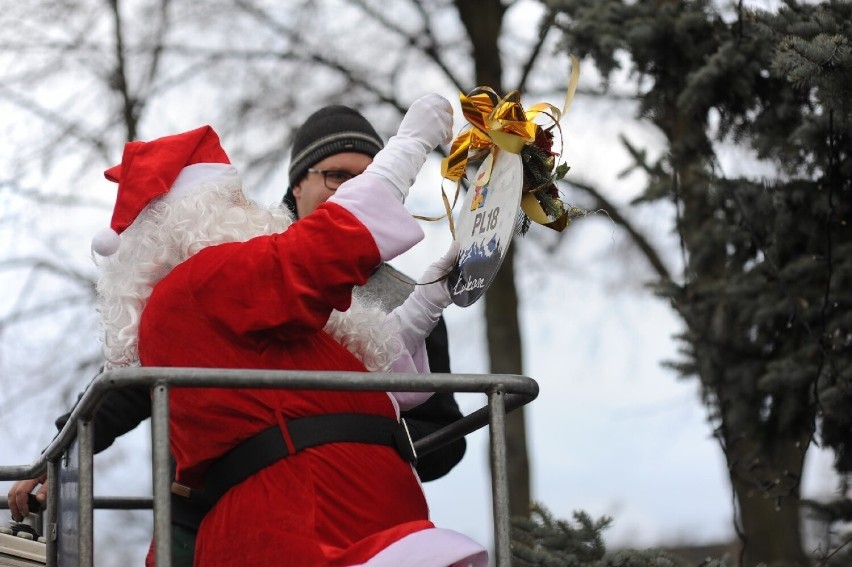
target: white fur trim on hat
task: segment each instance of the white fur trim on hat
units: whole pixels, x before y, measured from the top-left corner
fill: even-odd
[[[230,164],[212,163],[200,163],[187,166],[182,169],[173,183],[169,191],[159,197],[161,201],[169,203],[175,202],[202,190],[210,184],[240,186],[241,182],[237,169]],[[120,235],[111,228],[105,228],[98,231],[92,239],[92,250],[102,256],[110,256],[118,250],[120,243]]]
[[[178,175],[168,192],[159,198],[164,202],[175,202],[203,189],[207,183],[220,184],[240,184],[240,177],[236,168],[229,164],[213,163],[200,163],[184,167]]]

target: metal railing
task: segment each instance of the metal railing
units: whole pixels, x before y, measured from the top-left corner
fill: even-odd
[[[79,483],[77,493],[79,524],[76,546],[81,567],[93,565],[93,510],[98,503],[109,509],[115,502],[124,503],[118,507],[147,507],[153,505],[156,564],[160,567],[171,567],[171,519],[170,500],[171,478],[169,458],[169,388],[176,387],[255,388],[354,391],[414,391],[484,393],[488,398],[485,406],[414,443],[415,449],[420,456],[487,425],[490,429],[490,452],[492,476],[492,503],[494,526],[495,561],[498,567],[507,567],[511,564],[505,414],[530,402],[538,395],[538,385],[532,378],[516,375],[377,373],[314,371],[291,371],[138,367],[116,369],[104,372],[92,381],[78,402],[65,426],[36,461],[29,465],[0,467],[0,480],[15,480],[33,478],[47,471],[48,497],[44,524],[48,566],[57,566],[57,521],[59,468],[76,436],[79,462]],[[152,391],[153,499],[129,499],[95,498],[93,494],[93,433],[92,420],[104,396],[111,390],[130,386],[149,386]]]

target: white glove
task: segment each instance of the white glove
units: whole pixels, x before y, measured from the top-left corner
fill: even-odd
[[[444,309],[452,303],[447,281],[445,277],[450,271],[458,255],[459,247],[458,241],[454,241],[444,256],[432,264],[424,273],[420,281],[423,285],[418,285],[405,301],[390,314],[397,316],[399,320],[401,337],[408,352],[414,354],[437,323]]]
[[[384,149],[379,152],[365,171],[374,173],[387,179],[397,189],[403,203],[428,154],[440,143],[448,144],[452,139],[452,108],[448,100],[437,94],[433,93],[424,96],[414,102],[403,118],[396,135],[391,137]]]

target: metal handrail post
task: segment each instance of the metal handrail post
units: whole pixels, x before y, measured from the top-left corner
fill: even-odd
[[[56,567],[57,563],[57,520],[59,496],[59,491],[54,487],[58,487],[59,477],[60,459],[56,458],[48,462],[47,471],[47,486],[51,488],[48,492],[45,512],[46,518],[43,525],[44,529],[44,535],[46,542],[46,567]]]
[[[154,520],[154,534],[156,565],[160,567],[171,567],[171,499],[170,495],[171,483],[169,447],[169,386],[162,382],[157,382],[153,388],[152,409],[153,481]]]
[[[93,426],[90,420],[80,419],[77,423],[77,429],[79,468],[78,503],[79,521],[78,545],[79,555],[80,567],[92,567],[94,562],[93,527],[94,522],[93,507]]]
[[[488,396],[492,482],[492,502],[494,521],[495,545],[495,561],[497,567],[511,567],[510,533],[509,496],[506,456],[506,422],[505,393],[499,385],[487,394]]]

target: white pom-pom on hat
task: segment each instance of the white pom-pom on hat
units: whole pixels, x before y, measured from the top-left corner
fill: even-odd
[[[92,250],[101,256],[107,257],[112,255],[117,251],[120,244],[120,237],[118,233],[111,228],[103,228],[96,233],[92,240]]]

